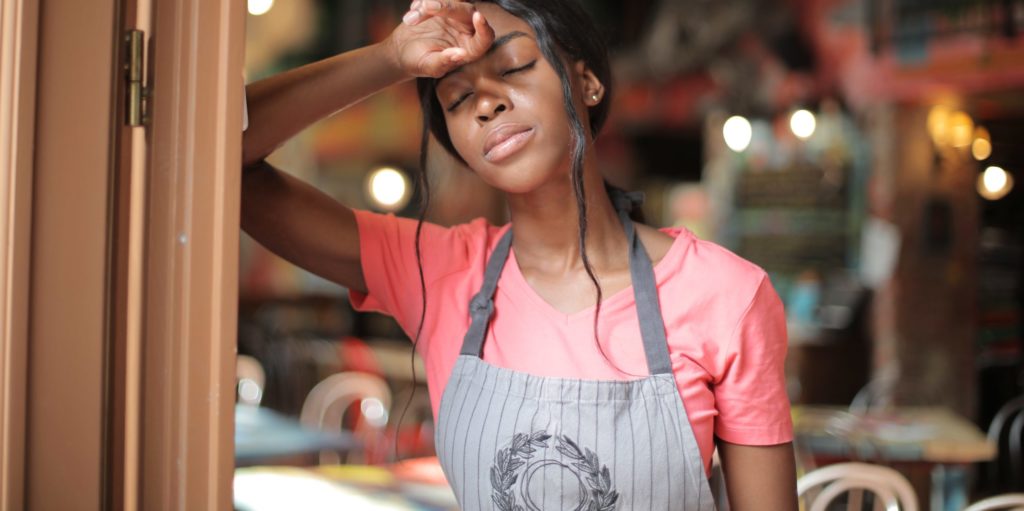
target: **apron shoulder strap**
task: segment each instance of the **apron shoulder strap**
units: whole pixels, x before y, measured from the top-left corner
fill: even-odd
[[[470,302],[469,307],[471,322],[469,329],[465,335],[462,348],[460,354],[481,357],[483,344],[494,308],[493,297],[497,286],[497,282],[502,272],[511,248],[512,238],[512,230],[510,226],[496,246],[489,258],[480,290],[476,293]]]
[[[625,231],[630,252],[629,256],[631,276],[643,345],[650,374],[670,374],[672,370],[663,318],[661,312],[653,266],[651,259],[637,236],[634,223],[628,216],[633,205],[643,202],[643,195],[638,193],[627,193],[613,188],[610,193]],[[493,297],[501,274],[510,252],[512,240],[512,230],[510,227],[499,241],[488,261],[481,287],[470,302],[469,309],[471,324],[465,336],[460,354],[481,357],[483,345],[494,308]]]

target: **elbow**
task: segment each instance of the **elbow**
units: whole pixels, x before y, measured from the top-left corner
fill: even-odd
[[[249,131],[244,131],[242,138],[242,166],[243,170],[248,170],[251,168],[258,168],[264,164],[269,152],[261,147],[257,140],[254,140]]]
[[[265,168],[268,164],[265,157],[261,157],[252,159],[251,160],[243,157],[242,167],[243,175],[251,173],[259,169]]]

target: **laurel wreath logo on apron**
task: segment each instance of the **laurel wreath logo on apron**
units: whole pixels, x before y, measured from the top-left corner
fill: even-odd
[[[553,459],[532,459],[538,448],[547,448],[552,435],[542,430],[529,434],[516,432],[507,448],[501,449],[496,453],[494,463],[490,469],[493,501],[499,511],[540,511],[540,507],[534,501],[529,490],[530,481],[536,472],[551,466],[567,470],[575,477],[580,486],[580,502],[574,511],[610,511],[615,509],[619,494],[612,488],[610,472],[606,465],[601,465],[595,453],[587,448],[581,449],[568,435],[555,435],[556,449],[564,458],[570,461],[569,465]],[[517,503],[513,489],[517,482],[525,508]]]

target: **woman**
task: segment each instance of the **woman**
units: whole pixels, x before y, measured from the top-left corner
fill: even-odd
[[[629,219],[636,199],[606,187],[597,169],[593,141],[607,115],[611,83],[606,49],[588,17],[575,2],[546,0],[416,1],[389,39],[249,85],[250,126],[244,142],[243,228],[261,243],[300,266],[348,287],[355,308],[391,313],[416,342],[425,364],[437,424],[436,447],[445,472],[463,509],[713,509],[706,477],[715,445],[719,449],[733,510],[796,510],[791,425],[782,372],[786,340],[782,305],[762,269],[682,229],[655,229]],[[262,161],[272,149],[309,124],[386,87],[417,77],[426,126],[446,149],[507,197],[512,223],[493,227],[481,220],[450,228],[347,208]]]

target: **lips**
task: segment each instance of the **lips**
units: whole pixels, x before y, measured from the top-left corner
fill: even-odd
[[[483,150],[485,160],[494,163],[509,157],[523,147],[533,135],[534,131],[532,127],[521,124],[507,123],[499,126],[490,131],[485,140]]]

